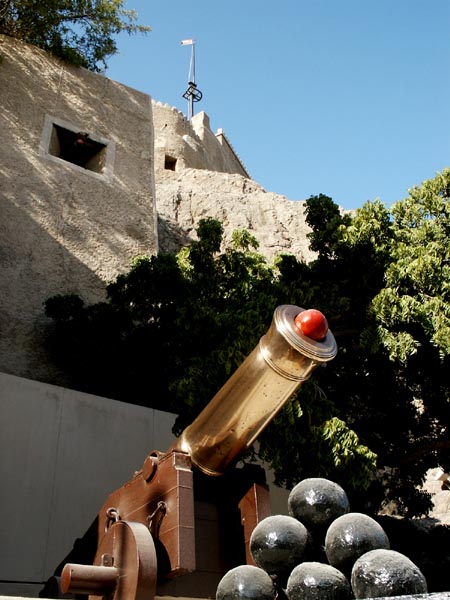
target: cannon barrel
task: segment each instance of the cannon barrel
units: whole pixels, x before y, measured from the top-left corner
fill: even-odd
[[[295,324],[295,317],[306,309],[292,305],[282,305],[275,309],[272,322],[268,330],[248,357],[212,399],[192,424],[188,426],[169,450],[187,453],[195,466],[205,473],[211,475],[222,475],[230,463],[246,450],[286,403],[303,381],[307,380],[316,367],[334,358],[338,350],[334,337],[329,330],[324,339],[317,341],[304,335]]]

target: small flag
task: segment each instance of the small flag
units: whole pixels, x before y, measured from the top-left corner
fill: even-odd
[[[192,45],[194,44],[194,40],[192,39],[186,39],[181,41],[181,45]]]

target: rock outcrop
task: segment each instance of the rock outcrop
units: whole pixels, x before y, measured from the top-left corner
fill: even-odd
[[[225,232],[224,239],[225,243],[229,242],[232,232],[237,229],[247,229],[255,236],[260,245],[258,250],[270,260],[280,253],[289,253],[308,261],[314,258],[314,254],[309,250],[307,234],[310,230],[305,221],[303,202],[289,200],[284,196],[265,191],[259,184],[238,174],[223,173],[197,169],[184,169],[178,172],[167,170],[160,170],[155,173],[158,222],[159,252],[175,252],[196,237],[195,231],[200,219],[207,217],[217,218],[223,224]]]
[[[264,190],[262,186],[252,180],[238,155],[221,129],[214,134],[211,130],[208,116],[202,111],[189,120],[179,111],[172,107],[153,101],[153,113],[155,144],[154,161],[156,192],[156,210],[158,214],[159,252],[175,252],[195,238],[197,225],[201,218],[210,217],[218,219],[225,227],[224,243],[229,242],[232,232],[237,229],[248,229],[260,243],[259,251],[270,260],[280,253],[289,253],[308,261],[315,257],[309,249],[307,234],[310,230],[305,221],[303,202],[289,200],[284,196]]]

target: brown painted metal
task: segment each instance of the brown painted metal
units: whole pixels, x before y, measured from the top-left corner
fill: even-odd
[[[90,600],[99,600],[107,595],[112,600],[152,600],[155,596],[157,576],[157,561],[155,548],[151,534],[143,524],[124,521],[117,521],[111,526],[99,545],[93,566],[67,564],[64,568],[61,579],[61,586],[63,593],[89,594]],[[103,566],[105,562],[112,562],[114,566]]]
[[[177,451],[166,454],[156,453],[150,458],[157,458],[156,467],[152,459],[153,469],[144,469],[128,482],[109,496],[99,513],[98,535],[99,545],[107,533],[109,521],[107,514],[109,509],[113,507],[121,520],[131,521],[149,525],[149,517],[158,510],[158,503],[164,502],[166,511],[160,522],[156,543],[158,552],[165,554],[158,556],[166,576],[176,576],[195,570],[195,544],[193,482],[190,457]],[[150,480],[146,481],[149,471],[153,471]],[[149,458],[144,465],[149,466]]]
[[[244,530],[244,538],[246,558],[246,563],[250,565],[255,565],[250,549],[250,538],[253,531],[257,524],[265,518],[271,515],[270,494],[268,486],[257,483],[254,483],[241,500],[238,505],[241,513],[241,520]]]
[[[63,593],[84,594],[94,594],[102,596],[114,592],[119,574],[119,570],[112,566],[107,567],[89,565],[67,564],[63,570],[61,578],[61,588]]]
[[[205,473],[211,475],[222,475],[226,469],[240,454],[248,449],[262,431],[282,408],[302,382],[309,378],[315,368],[333,358],[337,352],[336,342],[330,330],[323,341],[316,341],[306,336],[295,326],[294,319],[305,309],[291,305],[282,305],[275,310],[271,326],[258,345],[214,397],[191,425],[187,427],[171,448],[189,454],[194,464]]]

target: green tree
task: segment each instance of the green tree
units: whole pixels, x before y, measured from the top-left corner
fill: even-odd
[[[375,263],[384,264],[382,285],[369,302],[366,323],[362,330],[360,338],[362,350],[372,365],[377,361],[387,366],[379,374],[379,388],[378,401],[383,405],[388,398],[390,403],[379,414],[381,424],[373,429],[379,431],[380,441],[378,445],[373,440],[373,435],[368,436],[370,447],[379,453],[392,476],[385,484],[386,498],[395,498],[401,510],[419,513],[426,509],[429,499],[416,488],[423,482],[426,470],[439,464],[447,471],[450,467],[450,445],[449,438],[450,416],[449,406],[450,330],[450,296],[449,292],[450,222],[450,170],[446,169],[433,179],[411,189],[407,198],[394,204],[389,212],[378,203],[368,203],[358,212],[343,235],[351,251],[365,245],[373,245]],[[378,448],[384,444],[386,448],[384,452]],[[391,379],[388,390],[384,384]],[[359,424],[356,431],[363,431]]]
[[[223,231],[221,224],[211,218],[199,222],[198,238],[177,255],[163,254],[157,256],[136,258],[129,273],[120,276],[107,287],[107,302],[85,307],[81,299],[70,296],[60,296],[49,299],[46,304],[46,313],[55,320],[56,327],[49,339],[50,347],[70,378],[70,384],[79,389],[94,391],[110,397],[179,412],[180,422],[188,420],[191,411],[198,412],[240,363],[263,333],[276,303],[272,285],[274,274],[262,256],[254,251],[258,243],[246,232],[235,232],[233,246],[220,253]]]
[[[318,255],[305,272],[292,258],[288,263],[293,289],[302,276],[309,284],[308,304],[319,308],[328,315],[339,349],[338,356],[328,368],[319,370],[314,380],[333,402],[330,418],[343,420],[346,427],[357,433],[361,444],[370,448],[377,456],[378,474],[364,495],[353,500],[373,508],[393,503],[401,514],[424,515],[430,506],[429,496],[420,490],[427,469],[437,465],[449,469],[449,368],[446,330],[449,315],[448,292],[449,223],[448,208],[449,173],[447,171],[411,191],[409,198],[396,204],[390,213],[379,201],[366,203],[350,220],[340,216],[338,209],[327,196],[319,195],[307,201],[306,215],[312,230],[311,237]],[[280,434],[272,425],[263,436],[261,442],[263,455],[267,444],[267,459],[272,455],[271,438],[276,440],[277,473],[281,482],[290,485],[308,472],[310,456],[301,441],[316,433],[312,426],[307,435],[289,436],[289,424],[283,421],[277,423]],[[324,407],[302,395],[301,408],[312,422]],[[325,472],[334,454],[314,446],[314,453],[319,451]],[[301,417],[294,420],[298,430],[306,425]]]
[[[319,260],[333,257],[340,242],[339,227],[344,224],[349,224],[351,219],[350,215],[342,213],[339,208],[330,197],[320,193],[319,195],[310,197],[306,204],[305,211],[306,219],[311,228],[311,232],[307,236],[310,241],[310,249],[317,252]]]
[[[77,66],[82,66],[95,71],[100,71],[106,67],[106,60],[117,52],[115,37],[123,31],[129,34],[149,32],[149,27],[136,24],[137,15],[135,10],[124,9],[125,0],[0,0],[0,33],[15,37],[40,48]]]
[[[410,401],[417,407],[418,419],[422,426],[422,434],[415,439],[410,450],[402,459],[403,464],[419,463],[430,458],[446,470],[450,470],[450,230],[450,169],[446,169],[421,185],[410,189],[408,198],[394,204],[391,211],[392,219],[391,260],[385,273],[385,285],[374,298],[370,306],[370,316],[374,324],[364,332],[364,341],[369,347],[382,348],[402,371],[410,393]]]
[[[281,255],[272,266],[257,252],[257,241],[247,232],[236,232],[231,246],[221,251],[223,230],[219,222],[207,218],[199,224],[197,240],[177,254],[136,259],[131,270],[108,287],[108,302],[86,308],[77,297],[49,299],[46,312],[56,320],[52,339],[58,358],[65,358],[76,388],[171,411],[178,413],[177,431],[181,431],[200,411],[253,348],[270,323],[275,306],[288,303],[317,308],[327,316],[339,348],[338,356],[325,368],[318,369],[258,440],[258,455],[273,465],[278,483],[290,487],[305,477],[324,476],[339,482],[348,491],[354,509],[377,511],[381,505],[395,504],[399,513],[411,516],[425,514],[431,504],[428,496],[419,489],[427,469],[438,464],[450,470],[448,433],[449,429],[448,287],[449,227],[448,198],[450,173],[446,171],[434,180],[425,183],[388,211],[380,201],[368,202],[352,216],[344,215],[328,196],[315,196],[306,201],[306,214],[318,258],[307,265],[290,255]]]
[[[108,302],[85,307],[80,299],[72,296],[50,298],[46,304],[47,314],[55,319],[55,328],[49,341],[55,356],[71,376],[71,387],[177,413],[176,431],[181,432],[210,400],[256,345],[270,324],[275,306],[285,303],[305,304],[311,291],[308,266],[288,256],[279,257],[277,267],[269,265],[257,249],[257,241],[246,231],[234,232],[231,246],[220,252],[223,233],[222,225],[210,218],[199,222],[198,239],[176,255],[136,258],[130,272],[120,276],[107,288]],[[326,473],[330,477],[356,489],[364,487],[373,468],[375,458],[343,421],[335,418],[336,406],[314,382],[303,387],[277,421],[279,425],[261,448],[261,453],[278,470],[280,483],[289,484],[295,477]],[[288,472],[289,468],[277,439],[285,437],[294,445],[304,467],[304,456],[309,455],[308,470]]]
[[[410,190],[409,197],[392,207],[392,224],[391,261],[386,272],[386,285],[373,300],[372,311],[376,318],[379,340],[387,349],[391,358],[406,362],[419,353],[425,344],[428,353],[433,347],[443,360],[450,355],[450,168],[435,177]]]

